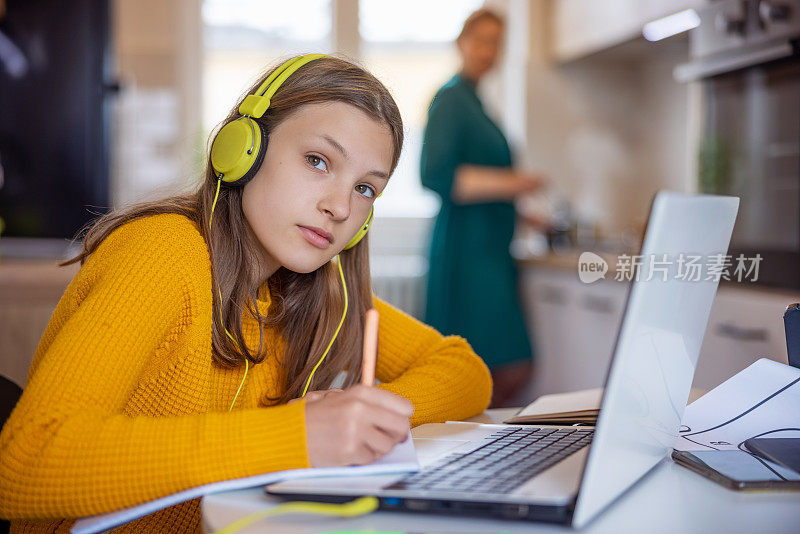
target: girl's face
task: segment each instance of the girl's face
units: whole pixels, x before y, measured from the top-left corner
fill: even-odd
[[[252,180],[245,185],[243,193],[243,211],[253,235],[262,248],[261,279],[266,279],[282,266],[299,273],[312,272],[329,261],[344,248],[366,220],[375,199],[387,185],[393,154],[392,137],[388,126],[373,119],[356,107],[342,102],[305,104],[281,123],[270,134],[263,164]]]

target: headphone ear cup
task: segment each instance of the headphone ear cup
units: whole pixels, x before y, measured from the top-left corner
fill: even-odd
[[[230,122],[223,126],[214,139],[211,148],[211,164],[215,175],[225,184],[231,186],[241,186],[253,177],[262,164],[267,144],[267,133],[263,125],[249,117],[243,116],[238,119]]]
[[[267,148],[268,142],[268,136],[264,125],[258,121],[251,119],[249,119],[257,125],[260,131],[261,142],[260,142],[256,156],[251,166],[242,177],[237,180],[230,182],[224,182],[226,185],[231,186],[239,187],[243,186],[253,178],[260,168],[263,162]]]
[[[371,209],[370,213],[365,223],[361,226],[359,230],[355,235],[348,243],[343,250],[348,250],[352,248],[357,245],[360,241],[367,233],[372,222],[374,209]]]

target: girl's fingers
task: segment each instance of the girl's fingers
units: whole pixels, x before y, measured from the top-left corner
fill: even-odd
[[[380,431],[368,433],[366,441],[366,445],[372,453],[373,457],[372,461],[379,459],[389,453],[395,446],[397,442],[388,435]]]
[[[385,435],[394,442],[392,445],[402,442],[408,434],[410,427],[408,417],[401,415],[396,412],[377,406],[364,403],[359,409],[349,415],[358,418],[360,423],[362,438],[374,432],[379,432]]]
[[[409,418],[388,410],[380,409],[372,409],[369,422],[379,433],[384,435],[393,441],[393,445],[400,442],[407,436],[410,429]]]
[[[400,396],[379,388],[364,386],[359,384],[349,390],[356,396],[369,403],[402,415],[409,419],[414,412],[414,408],[412,403],[406,399]]]

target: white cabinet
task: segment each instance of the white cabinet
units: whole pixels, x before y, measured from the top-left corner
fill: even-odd
[[[569,391],[602,386],[605,380],[630,285],[612,280],[603,280],[590,284],[580,283],[575,270],[534,265],[521,268],[521,286],[535,351],[534,395]],[[784,363],[787,359],[782,313],[788,304],[800,301],[800,293],[781,292],[724,285],[718,290],[711,312],[693,384],[694,388],[711,389],[761,357],[766,357]]]
[[[536,395],[568,391],[602,386],[605,380],[627,292],[627,284],[602,279],[588,286],[580,282],[575,271],[537,267],[523,269],[521,281],[529,322],[529,329],[534,340],[535,364],[534,391]]]
[[[553,3],[552,20],[552,51],[555,60],[565,62],[579,58],[639,37],[643,26],[647,23],[659,18],[690,8],[705,4],[706,0],[620,0],[608,1],[586,0],[560,0]]]
[[[708,323],[694,380],[694,387],[711,389],[758,359],[764,357],[783,363],[788,361],[782,315],[787,305],[800,300],[800,293],[778,292],[726,286],[721,286],[718,291]]]

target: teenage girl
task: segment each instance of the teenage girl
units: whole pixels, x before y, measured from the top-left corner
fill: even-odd
[[[235,106],[212,141],[205,179],[196,193],[140,205],[101,217],[85,235],[82,252],[74,259],[83,265],[59,302],[35,354],[23,396],[0,435],[0,517],[12,519],[13,532],[67,531],[74,518],[113,511],[206,483],[286,469],[368,463],[384,455],[406,436],[410,425],[470,417],[486,409],[492,392],[488,369],[463,339],[443,335],[372,296],[366,234],[375,199],[383,192],[400,156],[403,134],[399,110],[383,84],[356,65],[329,56],[311,55],[293,59],[272,70]],[[120,528],[120,532],[194,532],[200,529],[199,499],[159,511]],[[359,385],[364,315],[373,305],[381,312],[376,377],[383,383],[373,388]],[[348,371],[343,390],[328,390],[341,371]]]

